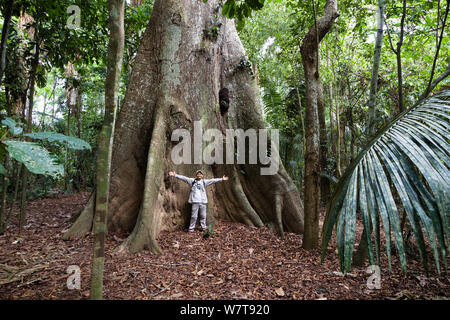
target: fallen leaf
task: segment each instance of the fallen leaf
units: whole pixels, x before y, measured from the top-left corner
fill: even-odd
[[[282,287],[279,288],[275,290],[275,291],[278,296],[285,296],[285,293]]]

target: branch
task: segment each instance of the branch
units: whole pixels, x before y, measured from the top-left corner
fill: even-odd
[[[393,45],[391,36],[389,27],[387,23],[387,19],[386,18],[388,17],[385,17],[384,20],[385,23],[388,36],[388,38],[391,50],[396,54],[397,54],[397,52],[394,47]]]
[[[443,23],[440,36],[439,39],[433,63],[430,77],[428,85],[425,91],[421,96],[425,95],[424,97],[428,96],[432,89],[431,90],[432,81],[434,74],[435,69],[440,50],[441,45],[446,24],[446,21],[448,16],[450,4],[450,0],[447,0],[447,4]]]
[[[337,0],[327,0],[326,4],[325,4],[323,16],[318,20],[316,26],[311,27],[305,37],[302,43],[301,47],[304,48],[310,46],[316,47],[327,33],[331,27],[334,21],[339,15],[337,8]]]
[[[450,75],[450,61],[449,63],[446,70],[433,81],[425,91],[419,98],[416,104],[420,103],[423,99],[425,99],[428,95],[439,83]]]

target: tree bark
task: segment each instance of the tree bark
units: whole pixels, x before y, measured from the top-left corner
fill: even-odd
[[[448,16],[450,5],[450,0],[447,0],[446,9],[444,15],[441,32],[439,37],[437,41],[435,56],[434,58],[429,80],[427,87],[417,101],[416,105],[426,98],[437,84],[448,76],[449,72],[450,63],[449,63],[446,71],[442,74],[434,81],[433,81],[435,69],[440,50],[443,37],[445,28],[446,28],[446,23]],[[438,21],[439,26],[439,18]]]
[[[40,46],[40,41],[39,37],[38,28],[34,29],[34,39],[36,43],[35,46],[30,75],[29,82],[28,90],[29,94],[28,99],[29,106],[28,107],[26,123],[25,133],[30,133],[32,130],[32,116],[34,100],[35,84],[37,69],[39,64]],[[19,232],[23,232],[23,227],[25,226],[27,217],[26,214],[26,204],[27,200],[26,197],[28,173],[28,169],[23,165],[22,176],[21,203],[20,207],[19,220]],[[29,141],[29,138],[25,139]]]
[[[376,132],[376,125],[375,121],[376,115],[376,100],[378,76],[378,72],[380,61],[382,44],[383,42],[383,25],[385,6],[384,0],[378,0],[377,21],[377,31],[372,72],[370,87],[369,104],[368,108],[369,110],[369,115],[366,127],[366,131],[368,139]],[[368,244],[366,235],[366,231],[364,228],[362,235],[352,262],[357,266],[362,266],[367,258],[367,246]]]
[[[323,90],[323,85],[319,82],[318,101],[318,113],[320,133],[319,137],[320,143],[320,149],[319,147],[320,155],[320,175],[321,173],[320,182],[320,190],[321,200],[323,204],[327,205],[330,198],[330,180],[322,174],[327,173],[328,161],[328,156],[327,129],[325,119],[325,111]]]
[[[387,34],[388,34],[388,38],[391,49],[396,56],[397,69],[398,89],[398,101],[397,110],[390,116],[393,117],[401,112],[405,109],[404,105],[403,90],[402,64],[401,61],[401,48],[403,44],[404,36],[404,24],[406,16],[406,0],[403,0],[403,4],[402,15],[400,25],[400,30],[399,41],[398,41],[395,49],[393,45],[391,35],[389,30],[389,26],[387,25],[387,21],[385,21]]]
[[[1,40],[0,45],[0,84],[2,83],[3,77],[3,76],[6,66],[7,41],[8,36],[10,24],[13,11],[14,4],[14,0],[8,0],[6,2],[4,15],[4,19],[3,23]]]
[[[229,175],[231,180],[208,188],[208,201],[207,222],[211,223],[218,219],[237,221],[256,226],[267,225],[275,229],[281,225],[283,231],[303,233],[303,207],[298,191],[281,164],[277,174],[270,176],[260,175],[260,164],[174,164],[169,156],[176,143],[171,141],[171,131],[182,127],[190,130],[193,142],[193,121],[201,121],[203,130],[218,128],[225,134],[226,129],[265,128],[260,112],[258,89],[248,61],[233,22],[222,17],[220,1],[211,0],[206,3],[194,0],[161,1],[157,0],[135,60],[124,100],[117,118],[112,155],[108,218],[108,231],[121,230],[132,231],[130,235],[117,249],[121,252],[136,252],[146,248],[155,252],[161,251],[155,239],[162,230],[170,231],[184,229],[190,218],[190,209],[187,203],[190,188],[180,182],[170,180],[167,175],[170,169],[187,176],[192,176],[196,169],[203,169],[206,177]],[[230,105],[228,111],[222,116],[219,109],[219,92],[223,87],[229,90]],[[204,31],[215,26],[219,26],[219,33],[216,39],[209,39]],[[66,239],[91,227],[78,225],[73,232],[69,230]]]
[[[107,73],[105,83],[105,112],[103,125],[98,140],[98,148],[96,178],[96,198],[94,222],[94,233],[93,256],[91,280],[90,299],[95,300],[102,299],[103,291],[104,256],[108,206],[111,158],[113,131],[120,78],[122,66],[124,42],[124,0],[108,0],[109,18],[109,26],[110,30],[107,63]]]
[[[384,0],[378,0],[377,21],[377,31],[374,54],[371,79],[370,86],[370,90],[368,108],[368,121],[366,127],[366,131],[368,138],[375,133],[376,125],[375,121],[376,117],[376,97],[377,91],[378,73],[380,61],[382,45],[383,41],[383,22],[384,18],[385,4]]]
[[[403,8],[401,21],[400,32],[400,36],[399,40],[397,44],[396,57],[397,62],[398,84],[399,106],[399,113],[403,112],[405,108],[404,106],[403,89],[403,81],[402,68],[401,53],[401,49],[403,44],[404,36],[404,26],[406,15],[406,0],[403,0]]]
[[[305,76],[306,84],[306,141],[305,164],[305,176],[304,180],[305,192],[304,200],[305,202],[305,228],[303,242],[303,248],[308,249],[312,249],[317,248],[319,236],[319,211],[320,189],[320,150],[318,105],[320,85],[319,74],[319,62],[318,55],[320,42],[330,29],[335,20],[339,15],[337,9],[337,0],[327,0],[324,10],[324,14],[309,30],[302,42],[300,49]]]

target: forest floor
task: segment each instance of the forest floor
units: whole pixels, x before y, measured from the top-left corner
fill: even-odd
[[[324,262],[320,263],[320,250],[307,251],[302,248],[302,236],[289,233],[282,239],[265,227],[261,228],[248,227],[237,223],[223,221],[216,223],[212,237],[203,239],[201,232],[187,233],[183,231],[162,232],[157,239],[164,253],[158,255],[148,252],[123,256],[112,251],[124,240],[116,235],[107,235],[104,282],[104,299],[113,299],[307,299],[450,299],[450,283],[448,275],[437,276],[433,269],[427,278],[420,261],[408,259],[408,274],[402,275],[397,257],[393,256],[392,271],[389,275],[385,254],[382,259],[380,289],[369,289],[366,282],[371,275],[366,272],[367,266],[363,268],[353,268],[351,273],[344,276],[340,273],[334,235]],[[51,198],[34,200],[28,203],[28,224],[22,235],[18,236],[17,217],[12,217],[10,225],[5,234],[0,235],[0,299],[87,299],[89,294],[89,284],[92,253],[92,234],[78,240],[64,241],[60,238],[72,223],[68,220],[72,214],[82,209],[88,198],[89,193],[82,193],[67,195],[60,194]],[[81,273],[81,288],[69,290],[67,286],[69,274],[67,270],[70,265],[79,266]]]

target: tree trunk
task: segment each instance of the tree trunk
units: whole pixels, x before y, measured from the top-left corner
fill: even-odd
[[[376,131],[375,121],[376,115],[376,100],[378,76],[378,72],[380,61],[382,44],[383,42],[383,25],[385,5],[384,0],[378,0],[377,21],[377,31],[372,72],[370,87],[369,106],[368,105],[369,112],[369,116],[366,128],[367,137],[370,138]],[[353,260],[353,264],[357,266],[362,266],[367,258],[367,246],[368,244],[366,234],[366,230],[364,229]]]
[[[7,0],[5,6],[5,11],[3,15],[4,19],[3,23],[1,40],[0,45],[0,85],[2,82],[3,76],[6,66],[7,41],[11,19],[13,11],[14,4],[14,0]]]
[[[36,43],[35,46],[30,75],[28,90],[29,91],[28,102],[29,104],[27,114],[26,126],[25,133],[30,133],[32,130],[32,116],[34,100],[35,84],[37,69],[39,64],[40,46],[40,41],[37,27],[34,31],[34,39]],[[19,217],[19,232],[23,231],[23,228],[26,223],[26,197],[28,173],[28,169],[23,165],[22,180],[21,203]],[[29,138],[25,139],[29,141]]]
[[[421,95],[416,103],[416,105],[426,98],[431,92],[438,83],[444,79],[449,75],[450,61],[446,71],[435,80],[433,81],[435,69],[441,46],[443,38],[450,7],[450,0],[446,0],[446,9],[444,14],[444,18],[442,22],[442,27],[440,30],[440,35],[437,39],[436,50],[428,83],[427,87]],[[437,21],[438,25],[439,30],[439,24],[440,20],[438,17]]]
[[[329,107],[330,129],[331,152],[330,158],[337,155],[336,149],[337,145],[337,141],[336,137],[334,117],[333,112],[334,100],[333,85],[333,81],[329,81]],[[331,69],[330,63],[328,45],[327,48],[326,52],[327,62],[327,68]]]
[[[335,151],[336,159],[335,173],[338,179],[342,174],[341,165],[342,161],[341,160],[341,147],[342,143],[341,132],[340,106],[339,95],[339,89],[336,77],[335,58],[337,57],[336,46],[338,42],[338,36],[337,29],[335,26],[335,40],[333,50],[333,58],[331,61],[332,70],[333,74],[333,82],[336,89],[334,102],[335,106],[336,126],[336,153]]]
[[[76,152],[75,150],[75,156],[77,160],[76,163],[76,175],[74,181],[77,181],[74,185],[76,191],[78,192],[82,190],[83,188],[83,175],[82,156],[82,152],[81,150],[77,150]],[[77,138],[81,139],[81,123],[82,101],[82,93],[81,88],[78,88],[77,92],[76,103],[76,130],[77,128],[76,134]]]
[[[377,21],[377,30],[373,62],[371,79],[370,86],[370,91],[368,107],[368,121],[366,127],[366,133],[368,138],[374,134],[376,130],[376,125],[375,121],[376,117],[376,97],[377,91],[378,73],[380,61],[382,45],[383,43],[383,22],[384,18],[385,4],[384,0],[378,0]]]
[[[204,131],[209,128],[234,129],[265,128],[261,115],[258,92],[251,69],[233,22],[222,17],[219,1],[174,0],[164,1],[157,0],[154,5],[151,18],[136,57],[125,97],[117,119],[112,155],[111,179],[108,218],[108,231],[123,230],[133,232],[117,250],[135,252],[146,248],[158,253],[159,249],[155,239],[162,230],[170,231],[184,229],[190,218],[190,209],[187,203],[190,188],[181,182],[170,180],[166,174],[173,169],[183,175],[192,176],[196,169],[203,169],[206,177],[229,175],[231,180],[207,188],[208,202],[207,220],[210,224],[217,219],[233,220],[256,226],[268,225],[281,230],[303,233],[303,206],[298,192],[281,164],[276,175],[266,176],[260,174],[261,165],[255,164],[173,164],[170,155],[175,143],[171,141],[171,131],[180,128],[190,129],[192,140],[194,121],[200,120]],[[223,87],[229,90],[230,105],[228,111],[222,116],[219,109],[219,92]],[[91,229],[89,223],[76,223],[64,237],[69,238],[83,233]],[[215,38],[209,37],[206,31],[215,26],[219,26],[219,35]],[[79,217],[88,221],[89,209]]]
[[[319,137],[320,143],[320,149],[319,147],[320,155],[320,190],[321,200],[323,204],[327,205],[330,198],[330,180],[322,174],[327,172],[328,162],[328,157],[327,134],[327,129],[325,119],[325,111],[323,90],[323,86],[319,81],[318,102],[318,114],[320,133]]]
[[[397,44],[396,56],[397,64],[398,84],[399,108],[398,113],[400,113],[404,111],[405,107],[404,108],[403,87],[402,65],[401,58],[401,49],[403,44],[404,36],[404,24],[406,16],[406,0],[403,0],[403,8],[401,21],[400,32],[400,38]]]
[[[124,0],[108,0],[110,34],[109,39],[107,65],[107,73],[105,83],[105,112],[103,125],[98,140],[98,148],[96,178],[96,200],[94,222],[94,237],[90,297],[91,300],[97,300],[102,299],[103,289],[104,259],[106,227],[108,207],[111,157],[113,131],[119,85],[122,65],[124,42]]]
[[[400,25],[400,29],[399,40],[397,43],[396,48],[393,47],[392,38],[390,32],[389,27],[386,20],[384,21],[386,25],[386,29],[388,36],[389,43],[392,50],[396,56],[397,69],[398,91],[398,98],[397,109],[391,115],[392,119],[396,115],[402,112],[406,108],[404,107],[403,88],[402,66],[401,59],[401,48],[403,44],[404,36],[404,26],[406,15],[406,0],[403,0],[403,4],[402,15]]]
[[[320,189],[320,150],[318,104],[320,89],[318,51],[319,53],[319,43],[330,29],[334,21],[339,15],[337,9],[337,0],[327,0],[324,10],[324,14],[310,29],[303,40],[300,48],[306,83],[306,141],[305,164],[305,176],[304,181],[305,190],[304,194],[305,208],[305,229],[303,241],[303,248],[308,249],[312,249],[317,248],[319,235],[319,211]]]

